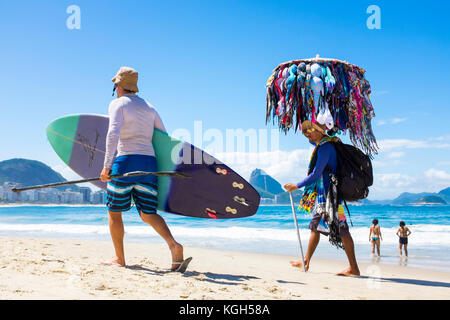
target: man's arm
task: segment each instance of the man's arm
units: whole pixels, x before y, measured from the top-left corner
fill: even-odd
[[[108,132],[106,140],[106,150],[104,163],[104,167],[100,175],[101,181],[105,182],[110,180],[109,176],[110,174],[112,165],[114,160],[114,156],[117,149],[118,142],[120,137],[120,133],[123,123],[123,115],[122,106],[121,102],[116,99],[111,102],[109,108],[109,125]]]

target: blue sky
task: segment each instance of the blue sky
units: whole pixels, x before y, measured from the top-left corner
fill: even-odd
[[[54,153],[46,139],[45,128],[53,119],[73,113],[106,113],[112,90],[111,78],[120,66],[131,66],[139,71],[141,96],[150,101],[158,110],[169,132],[182,128],[193,131],[195,121],[202,121],[203,130],[254,129],[274,128],[265,124],[265,84],[273,69],[281,62],[320,55],[349,61],[364,68],[372,87],[372,101],[376,115],[373,121],[374,132],[381,147],[380,154],[374,158],[375,180],[369,199],[391,198],[404,191],[437,191],[450,185],[450,133],[448,121],[450,114],[448,93],[450,79],[448,14],[450,6],[446,1],[425,4],[421,1],[169,1],[18,1],[0,1],[0,54],[1,76],[0,161],[15,157],[40,160],[55,168],[68,178],[74,177]],[[284,184],[304,178],[310,145],[300,134],[280,135],[279,147],[284,159],[262,167]],[[67,7],[74,4],[81,9],[81,30],[70,30],[66,27]],[[371,30],[366,27],[367,9],[371,5],[379,5],[381,12],[381,30]],[[235,169],[247,178],[252,168],[236,164]]]

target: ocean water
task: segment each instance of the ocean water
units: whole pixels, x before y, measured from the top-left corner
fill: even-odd
[[[450,206],[350,206],[351,218],[354,226],[349,228],[354,240],[357,258],[359,262],[374,264],[381,263],[423,268],[450,272]],[[160,213],[165,219],[177,241],[186,246],[223,250],[301,256],[292,213],[290,206],[261,206],[256,214],[249,218],[225,220],[199,219],[191,218],[165,213]],[[0,208],[0,236],[9,237],[35,237],[95,240],[110,240],[106,208],[89,206],[84,207],[64,206],[9,206]],[[142,222],[135,208],[123,214],[126,235],[124,241],[147,243],[164,243],[152,228]],[[369,228],[374,217],[379,220],[383,238],[381,245],[381,259],[372,258],[369,238]],[[409,259],[400,259],[398,253],[398,239],[396,232],[401,219],[405,222],[412,232],[408,247]],[[314,257],[347,260],[344,251],[332,246],[326,237],[322,236]],[[308,228],[311,217],[301,214],[297,214],[303,249],[306,253],[310,232]]]

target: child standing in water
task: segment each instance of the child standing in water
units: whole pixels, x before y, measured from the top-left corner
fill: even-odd
[[[378,224],[378,219],[374,219],[372,222],[373,224],[370,228],[369,240],[372,244],[372,254],[376,253],[375,252],[375,245],[377,249],[377,254],[379,258],[380,256],[380,242],[382,239],[381,230],[379,225]]]
[[[405,222],[403,221],[401,221],[399,225],[401,225],[400,226],[397,231],[397,236],[399,236],[399,255],[402,256],[402,246],[403,246],[405,253],[406,258],[408,255],[407,247],[408,243],[408,237],[411,233],[411,231],[405,226]]]

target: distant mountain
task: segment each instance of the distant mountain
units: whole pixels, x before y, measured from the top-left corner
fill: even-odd
[[[33,160],[15,158],[0,162],[0,186],[5,182],[19,183],[23,187],[68,181],[60,174],[41,162]],[[76,191],[80,190],[78,186],[73,185],[73,186],[58,187],[63,190],[70,189]]]
[[[447,188],[442,190],[438,193],[438,194],[442,196],[449,197],[450,197],[450,187]]]
[[[440,204],[450,204],[450,187],[442,190],[438,193],[430,193],[426,192],[420,193],[403,193],[393,200],[371,200],[365,199],[355,202],[348,203],[352,205],[410,205],[419,203]],[[285,204],[290,203],[289,193],[285,192],[280,183],[261,169],[256,169],[251,173],[250,182],[259,193],[262,198],[267,198],[274,199],[279,204]],[[303,191],[297,190],[293,194],[294,200],[297,204],[300,200],[302,192]]]
[[[275,200],[277,204],[289,204],[290,200],[289,193],[284,190],[279,182],[262,170],[260,169],[255,169],[252,173],[250,179],[250,183],[258,192],[262,198],[267,198]],[[292,193],[294,201],[298,204],[301,198],[302,190],[297,190]]]
[[[430,195],[421,198],[416,202],[419,204],[425,203],[430,204],[447,204],[447,203],[442,197],[434,195]]]
[[[447,189],[442,190],[438,193],[430,193],[426,192],[420,193],[403,193],[392,201],[391,204],[396,205],[406,205],[427,202],[439,204],[445,204],[450,203],[450,188],[445,188]]]
[[[276,194],[280,193],[284,191],[280,183],[273,178],[261,169],[256,169],[251,173],[250,180],[250,184],[264,191],[268,192],[272,194]]]
[[[254,186],[253,184],[253,186],[260,195],[261,198],[268,198],[273,199],[275,198],[275,194],[268,192],[262,189],[257,186]]]

